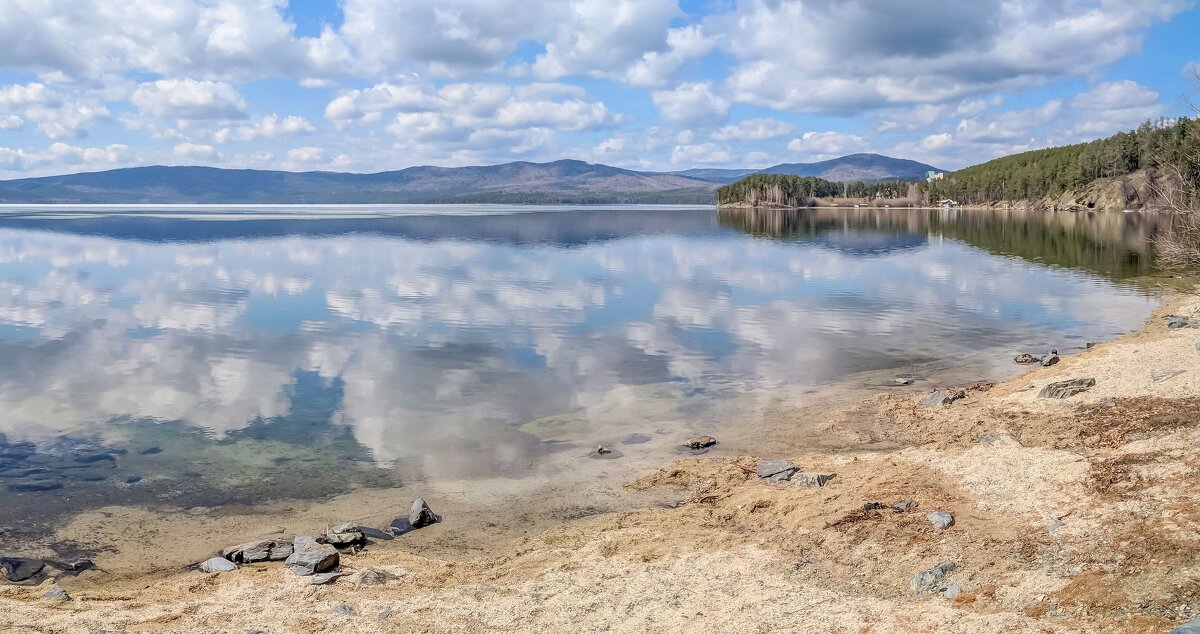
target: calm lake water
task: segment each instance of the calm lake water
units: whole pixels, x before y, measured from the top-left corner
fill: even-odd
[[[0,517],[0,541],[44,530],[73,513],[108,504],[215,505],[335,495],[351,489],[441,478],[518,477],[564,443],[550,443],[529,423],[618,400],[656,394],[644,410],[649,430],[666,418],[718,425],[734,415],[716,405],[740,391],[796,388],[871,370],[1021,351],[1053,345],[1066,352],[1138,327],[1155,303],[1143,279],[1151,273],[1147,240],[1159,228],[1140,215],[834,210],[716,212],[713,208],[550,208],[469,206],[465,207],[0,209]],[[595,448],[585,428],[570,450]],[[584,424],[604,425],[599,412]]]

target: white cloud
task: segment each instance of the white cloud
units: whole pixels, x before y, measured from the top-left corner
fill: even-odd
[[[0,115],[0,130],[17,130],[22,128],[24,124],[24,120],[19,116],[9,114],[11,115]]]
[[[717,141],[760,141],[782,137],[791,133],[794,128],[791,124],[771,118],[753,118],[744,120],[720,128],[712,134],[712,138]]]
[[[212,145],[198,144],[187,142],[176,145],[173,149],[174,155],[178,158],[186,160],[211,161],[217,160],[218,156]]]
[[[1163,111],[1158,92],[1132,81],[1125,80],[1101,84],[1073,98],[1070,103],[1071,107],[1079,112],[1074,130],[1080,135],[1107,135],[1121,130],[1133,128],[1145,121],[1161,116]]]
[[[306,146],[292,149],[287,152],[287,165],[292,169],[309,166],[325,161],[325,152],[322,148],[311,146]]]
[[[132,94],[131,101],[142,113],[164,119],[186,120],[227,119],[241,119],[246,117],[245,103],[234,87],[227,82],[200,81],[192,79],[163,79],[152,82],[140,84]]]
[[[819,160],[866,151],[869,147],[869,142],[862,136],[831,131],[821,132],[809,131],[789,142],[787,148],[790,152],[803,155],[808,160]]]
[[[680,13],[677,0],[576,0],[570,4],[567,17],[557,25],[553,39],[545,44],[545,52],[537,57],[533,65],[533,73],[538,77],[551,80],[573,75],[585,75],[615,77],[631,73],[640,79],[652,79],[663,73],[672,72],[686,56],[695,52],[699,32],[677,32],[671,44],[668,26]],[[630,71],[635,62],[640,70]]]
[[[230,128],[223,128],[214,133],[213,138],[216,143],[225,143],[231,141],[246,142],[261,138],[274,139],[285,137],[311,135],[318,130],[303,117],[292,115],[282,118],[275,114],[271,114],[249,124]]]
[[[664,120],[672,123],[698,125],[719,123],[727,118],[731,105],[727,99],[714,93],[710,83],[685,83],[672,90],[661,90],[652,92],[652,99]]]
[[[34,82],[27,84],[13,84],[0,89],[0,107],[11,109],[18,109],[30,106],[55,106],[61,104],[61,97],[41,83]]]
[[[705,35],[701,25],[690,25],[668,30],[666,37],[667,50],[663,51],[652,50],[642,55],[641,59],[629,68],[626,74],[627,83],[637,86],[660,86],[671,80],[684,64],[692,60],[701,58],[707,55],[716,47],[717,41]]]
[[[671,163],[681,166],[706,165],[722,165],[729,164],[732,160],[732,155],[727,149],[712,143],[701,143],[703,144],[681,145],[676,146],[672,153]]]

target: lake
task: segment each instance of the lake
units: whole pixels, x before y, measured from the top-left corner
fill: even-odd
[[[76,514],[113,505],[188,508],[327,498],[357,490],[434,487],[439,483],[580,477],[595,465],[616,478],[631,479],[642,464],[667,464],[689,433],[714,433],[745,420],[766,400],[853,376],[929,375],[939,368],[969,368],[978,379],[1010,377],[1016,352],[1073,351],[1138,328],[1155,305],[1149,241],[1161,227],[1144,215],[923,210],[716,210],[709,208],[398,206],[394,207],[8,208],[0,210],[0,509],[0,548],[11,553],[26,539],[45,542]],[[619,449],[609,461],[588,458],[599,442]]]

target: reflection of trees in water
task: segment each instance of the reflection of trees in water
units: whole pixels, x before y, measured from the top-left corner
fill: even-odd
[[[967,210],[791,209],[723,209],[718,210],[720,225],[755,235],[792,239],[808,238],[830,243],[832,234],[872,233],[910,236],[936,234],[958,240],[992,253],[1015,256],[1040,263],[1089,271],[1114,279],[1126,279],[1153,273],[1152,245],[1156,236],[1170,230],[1170,218],[1160,215],[1081,212],[1044,212],[1001,210]],[[902,249],[905,241],[896,239],[897,247]]]

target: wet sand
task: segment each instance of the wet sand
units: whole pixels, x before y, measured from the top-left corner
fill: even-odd
[[[41,597],[52,585],[0,586],[0,627],[33,632],[87,632],[97,630],[205,632],[575,631],[1069,631],[1166,632],[1172,624],[1200,616],[1200,496],[1194,447],[1200,438],[1200,329],[1168,330],[1161,316],[1172,312],[1200,321],[1200,299],[1178,293],[1136,333],[1065,358],[1058,365],[1024,372],[1005,358],[967,360],[957,372],[931,373],[911,387],[883,387],[891,373],[867,373],[791,395],[761,394],[728,405],[749,412],[746,423],[720,429],[721,444],[701,457],[677,449],[684,432],[710,433],[703,421],[680,421],[661,430],[607,429],[600,441],[621,451],[619,460],[593,460],[580,454],[582,421],[560,416],[526,425],[529,432],[573,445],[557,458],[580,467],[525,479],[426,484],[423,489],[361,491],[327,501],[238,510],[110,508],[76,517],[56,538],[80,544],[127,544],[94,557],[101,569],[58,581],[73,597],[62,603]],[[180,570],[181,565],[249,537],[317,531],[329,522],[349,520],[376,526],[401,513],[420,493],[447,521],[342,558],[342,569],[352,573],[375,569],[396,575],[385,585],[356,587],[354,576],[318,588],[277,564],[248,566],[218,576]],[[789,458],[804,470],[837,473],[824,488],[768,485],[753,474],[758,459]],[[915,593],[908,583],[914,574],[946,560],[957,564],[946,582],[962,584],[957,598]],[[937,409],[920,404],[930,390],[1002,373],[1016,378],[967,389],[967,398]],[[1095,377],[1092,390],[1063,401],[1036,398],[1047,382]],[[943,532],[925,518],[930,511],[953,512],[956,524]],[[647,433],[651,442],[621,445],[627,433]],[[917,508],[899,513],[889,505],[915,500]],[[147,557],[163,563],[146,573]],[[618,394],[606,407],[623,407]]]

